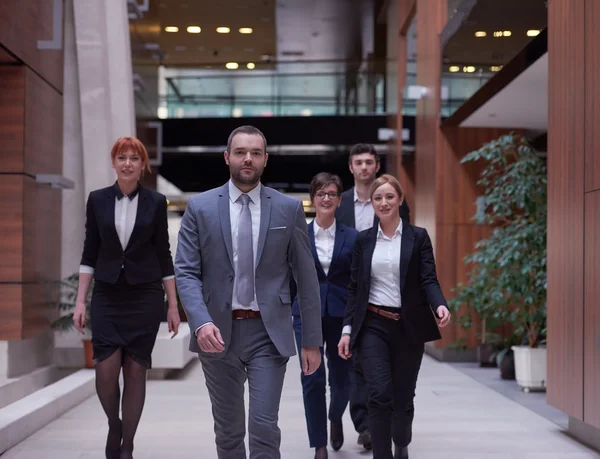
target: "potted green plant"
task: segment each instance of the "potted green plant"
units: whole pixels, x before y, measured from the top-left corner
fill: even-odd
[[[57,307],[60,312],[60,316],[52,324],[52,328],[61,332],[65,332],[74,329],[73,316],[74,310],[76,306],[77,295],[79,284],[79,273],[74,273],[59,282],[60,293],[58,299]],[[85,368],[94,368],[92,347],[91,340],[90,317],[91,297],[93,286],[93,279],[86,299],[86,320],[85,333],[82,338],[84,348],[85,362]]]
[[[493,228],[491,235],[475,245],[475,252],[466,257],[465,261],[470,267],[467,282],[455,289],[457,295],[451,303],[454,309],[464,304],[473,306],[473,310],[487,320],[492,320],[495,324],[512,323],[515,335],[524,337],[527,345],[514,345],[516,380],[525,391],[544,388],[546,379],[546,350],[543,344],[546,314],[546,265],[547,179],[546,165],[524,137],[514,134],[507,134],[466,155],[461,162],[484,163],[477,184],[483,191],[477,202],[477,211],[473,219],[478,223]]]
[[[508,380],[515,380],[515,367],[513,346],[522,344],[523,340],[523,336],[519,334],[504,332],[506,333],[488,333],[487,341],[492,348],[492,352],[491,357],[499,369],[501,379]]]

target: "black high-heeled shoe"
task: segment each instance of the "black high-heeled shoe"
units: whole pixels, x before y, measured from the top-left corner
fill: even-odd
[[[106,459],[120,459],[121,450],[122,432],[122,422],[123,421],[119,420],[118,424],[111,426],[109,423],[109,428],[105,450]]]

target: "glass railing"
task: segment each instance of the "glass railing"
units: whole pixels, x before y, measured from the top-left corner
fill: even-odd
[[[396,114],[397,110],[397,67],[394,60],[360,67],[348,62],[332,61],[280,63],[264,69],[226,71],[211,69],[160,69],[159,74],[159,92],[157,111],[159,118],[233,117],[250,116],[286,116]],[[444,73],[442,80],[442,116],[449,116],[488,80],[480,74]],[[416,100],[409,98],[408,86],[416,85],[414,70],[409,67],[403,95],[403,113],[409,115],[416,113]]]

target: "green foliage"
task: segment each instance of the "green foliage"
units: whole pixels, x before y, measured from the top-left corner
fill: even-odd
[[[75,273],[60,281],[57,285],[60,289],[59,299],[55,305],[60,311],[60,317],[52,323],[52,328],[61,331],[68,331],[74,328],[73,319],[73,312],[76,305],[77,295],[79,284],[79,274]],[[92,280],[86,300],[86,329],[90,327],[90,314],[91,296],[93,288],[93,280]]]
[[[468,305],[486,322],[486,328],[490,330],[503,323],[513,323],[517,335],[526,336],[529,347],[536,347],[543,338],[545,329],[546,307],[546,234],[547,212],[547,174],[545,164],[523,137],[511,134],[499,138],[466,155],[460,163],[486,161],[477,184],[483,189],[483,195],[478,198],[476,215],[472,218],[479,224],[489,225],[494,228],[490,237],[477,243],[474,252],[465,258],[465,263],[470,267],[467,284],[458,284],[454,291],[458,294],[450,302],[451,309],[457,312],[464,305]],[[465,328],[473,326],[473,314],[468,310],[458,322]]]

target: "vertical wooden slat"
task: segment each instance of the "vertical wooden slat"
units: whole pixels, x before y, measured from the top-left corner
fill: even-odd
[[[24,172],[24,163],[22,154],[24,143],[25,89],[25,66],[0,66],[0,173],[7,173]]]
[[[584,175],[585,157],[584,153],[585,125],[585,2],[573,2],[569,0],[552,0],[548,5],[548,51],[549,55],[548,82],[549,89],[548,148],[548,254],[547,263],[548,281],[547,298],[548,316],[547,323],[548,337],[547,398],[550,404],[578,419],[583,421],[583,332],[584,244],[582,234],[584,230]]]
[[[586,0],[585,25],[585,101],[586,108],[585,133],[586,144],[585,149],[585,192],[600,190],[600,131],[599,127],[600,119],[600,50],[596,44],[600,43],[600,2],[593,0]]]
[[[588,424],[600,429],[600,299],[600,285],[598,281],[600,270],[600,191],[585,193],[585,281],[584,286],[585,290],[584,323],[584,391],[583,396],[584,406],[583,421]]]

